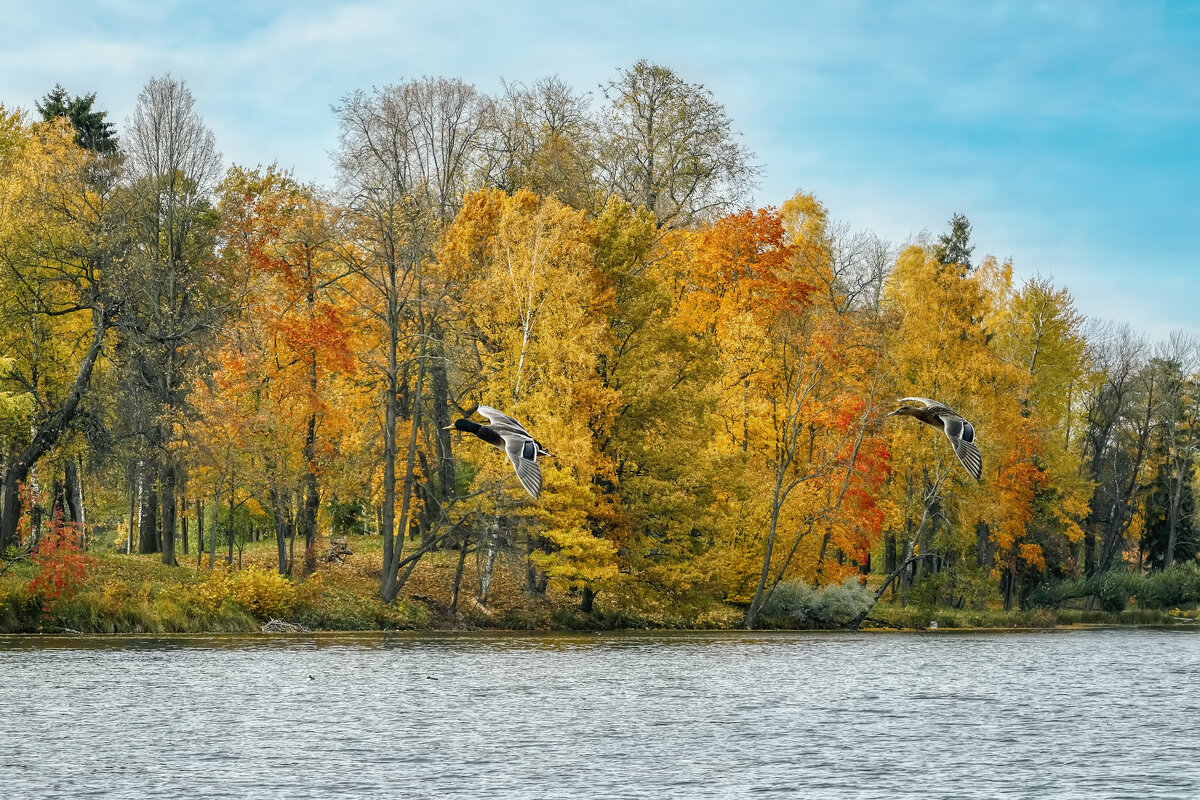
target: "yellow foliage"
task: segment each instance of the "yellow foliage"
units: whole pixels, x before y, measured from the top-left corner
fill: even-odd
[[[236,573],[230,579],[230,597],[259,619],[284,618],[290,615],[295,603],[295,588],[287,578],[274,571],[253,566]]]

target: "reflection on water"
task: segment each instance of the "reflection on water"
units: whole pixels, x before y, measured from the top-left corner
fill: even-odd
[[[1109,630],[1007,634],[954,633],[922,634],[417,634],[131,637],[0,637],[0,782],[5,797],[463,797],[1116,798],[1186,798],[1200,796],[1200,754],[1194,729],[1200,713],[1200,632],[1169,630]]]

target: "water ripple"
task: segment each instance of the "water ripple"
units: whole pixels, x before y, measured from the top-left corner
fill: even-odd
[[[941,635],[813,634],[401,635],[281,637],[0,637],[0,783],[8,797],[224,797],[755,798],[1180,798],[1200,796],[1200,759],[1195,734],[1200,638],[1194,631],[1116,630],[1111,631]]]

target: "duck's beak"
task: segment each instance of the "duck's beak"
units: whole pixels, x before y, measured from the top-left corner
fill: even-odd
[[[455,429],[455,427],[452,423],[451,425],[445,426],[441,429],[444,430],[450,430]]]

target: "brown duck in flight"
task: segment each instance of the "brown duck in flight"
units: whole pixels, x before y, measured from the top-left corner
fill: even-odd
[[[527,432],[519,422],[499,411],[486,405],[479,405],[475,411],[488,418],[490,424],[482,425],[462,417],[446,428],[471,433],[490,445],[505,451],[522,485],[533,498],[538,498],[542,485],[542,475],[537,460],[539,456],[551,456],[549,452]]]
[[[975,442],[975,432],[972,424],[942,403],[927,398],[917,397],[901,398],[899,402],[921,402],[922,406],[903,406],[888,415],[903,415],[913,417],[944,432],[960,462],[976,480],[981,480],[982,462],[981,454]]]

